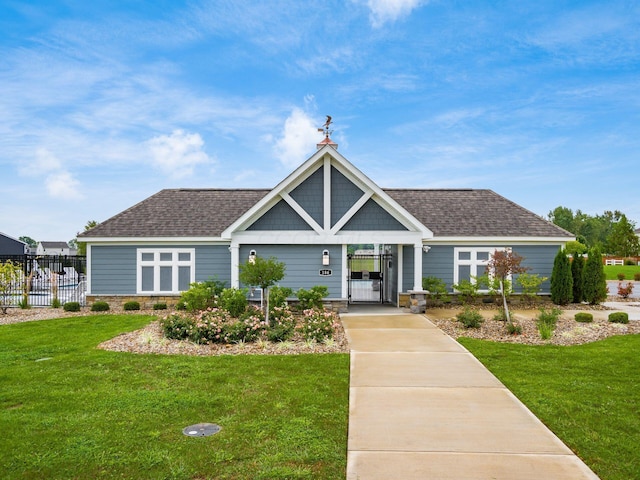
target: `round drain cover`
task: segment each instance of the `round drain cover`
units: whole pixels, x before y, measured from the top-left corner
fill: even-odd
[[[192,437],[198,437],[209,436],[218,433],[221,429],[221,427],[215,424],[209,423],[200,423],[186,427],[182,430],[184,435]]]

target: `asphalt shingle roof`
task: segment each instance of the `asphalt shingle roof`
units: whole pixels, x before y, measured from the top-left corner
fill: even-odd
[[[272,190],[265,189],[168,189],[161,191],[98,225],[79,236],[84,238],[97,237],[216,237],[250,208]],[[436,237],[448,236],[463,237],[573,237],[573,235],[490,190],[461,189],[455,190],[405,189],[382,189],[392,198],[432,231]]]

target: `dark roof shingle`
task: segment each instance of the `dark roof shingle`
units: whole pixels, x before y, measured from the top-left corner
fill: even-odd
[[[217,237],[237,219],[271,191],[267,189],[169,189],[163,190],[81,234],[79,238],[102,237]],[[383,189],[385,193],[402,206],[438,237],[573,237],[573,235],[490,190],[461,189],[453,190],[413,189]]]

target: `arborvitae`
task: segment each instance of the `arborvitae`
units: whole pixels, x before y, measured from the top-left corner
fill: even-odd
[[[577,253],[573,255],[573,260],[571,264],[571,269],[573,284],[573,303],[579,303],[583,301],[583,281],[584,261],[584,257]]]
[[[601,254],[598,248],[596,247],[589,251],[587,260],[585,264],[583,275],[583,299],[593,305],[598,304],[607,299],[607,290],[606,277],[604,271]]]
[[[566,305],[572,301],[573,294],[572,290],[573,286],[571,266],[565,249],[560,249],[555,257],[553,269],[551,277],[551,299],[554,304],[561,305]]]

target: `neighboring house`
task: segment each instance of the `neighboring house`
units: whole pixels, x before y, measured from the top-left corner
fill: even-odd
[[[423,276],[434,276],[443,279],[449,288],[462,280],[483,274],[490,256],[495,250],[509,248],[525,258],[523,264],[541,276],[550,277],[556,253],[573,235],[490,190],[466,189],[382,189],[337,151],[337,145],[329,140],[320,144],[314,154],[273,189],[169,189],[163,190],[79,235],[78,240],[87,243],[88,298],[134,296],[154,298],[176,296],[193,282],[216,277],[231,286],[240,287],[239,266],[252,255],[275,257],[286,264],[286,276],[279,284],[295,289],[326,285],[331,299],[367,300],[359,296],[363,285],[378,285],[379,295],[375,300],[398,304],[401,293],[421,289]],[[352,269],[348,245],[375,244],[376,248],[366,273]],[[542,284],[545,292],[549,291],[549,281]]]
[[[58,255],[67,256],[75,254],[75,250],[71,249],[67,243],[68,242],[50,241],[42,241],[37,244],[36,255]]]
[[[0,256],[7,255],[24,255],[28,246],[26,243],[0,232]]]

